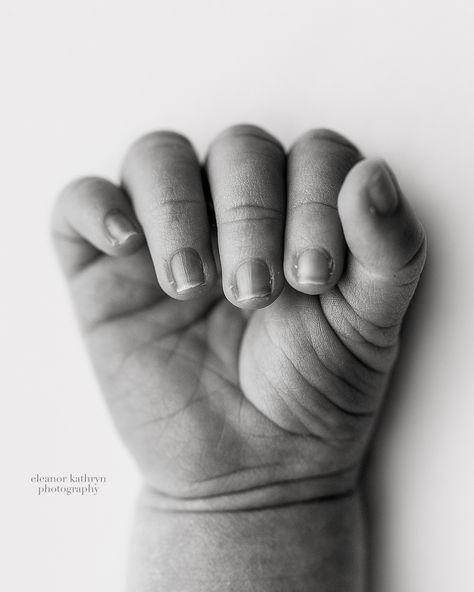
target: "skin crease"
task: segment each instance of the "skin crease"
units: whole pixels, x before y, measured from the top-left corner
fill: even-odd
[[[298,138],[287,155],[277,140],[256,126],[238,125],[223,132],[212,142],[203,169],[188,139],[172,132],[155,132],[138,140],[126,154],[120,188],[101,178],[82,178],[63,189],[53,213],[52,233],[67,278],[93,364],[115,424],[142,471],[144,486],[134,525],[130,588],[133,592],[227,590],[362,592],[365,587],[363,517],[357,484],[364,456],[398,350],[400,326],[424,265],[426,246],[425,232],[384,161],[367,159],[345,138],[328,130],[313,130]]]
[[[219,276],[185,302],[170,298],[159,285],[148,246],[135,234],[117,248],[126,256],[111,257],[84,243],[80,270],[71,272],[71,288],[95,369],[117,427],[142,470],[147,485],[164,507],[237,509],[273,505],[347,493],[355,488],[364,452],[397,349],[399,322],[371,319],[352,302],[355,283],[348,280],[351,265],[339,285],[323,286],[321,296],[296,291],[294,278],[286,265],[286,281],[272,303],[264,302],[259,310],[237,307],[223,296],[218,249],[214,247]],[[362,156],[340,136],[325,131],[304,136],[290,153],[289,175],[293,159],[313,159],[315,169],[332,166],[338,174],[327,177],[334,187],[326,187],[326,193],[338,193],[346,174]],[[72,238],[65,235],[62,210],[72,194],[100,193],[101,180],[85,179],[65,189],[52,223],[60,252],[74,247]],[[221,154],[229,151],[228,132],[214,143],[208,157],[208,171],[217,166],[232,169],[232,162],[219,162]],[[420,225],[413,222],[414,231],[407,237],[410,257],[424,241]],[[406,306],[416,283],[411,279],[411,294],[401,294],[397,314]],[[423,256],[416,257],[415,279],[421,270]],[[302,230],[311,212],[305,211],[300,223]],[[367,209],[355,215],[375,219]],[[237,140],[246,132],[245,125],[234,134]],[[344,264],[340,257],[335,261],[341,275]],[[312,183],[311,168],[302,183]],[[140,166],[140,151],[132,166]],[[260,250],[258,235],[252,248]],[[287,252],[292,246],[287,234]]]

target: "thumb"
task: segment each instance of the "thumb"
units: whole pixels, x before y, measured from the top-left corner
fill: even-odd
[[[339,284],[339,289],[354,311],[363,319],[380,327],[391,327],[400,323],[414,293],[424,264],[426,253],[426,240],[423,228],[409,204],[402,194],[393,174],[383,160],[366,159],[360,162],[351,169],[344,182],[339,195],[338,208],[349,253],[346,270]]]

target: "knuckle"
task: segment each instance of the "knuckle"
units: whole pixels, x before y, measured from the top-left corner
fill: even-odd
[[[283,151],[283,148],[278,140],[272,135],[260,127],[250,124],[236,124],[227,128],[219,134],[213,141],[209,150],[212,151],[218,144],[219,146],[226,145],[234,145],[237,143],[244,148],[255,144],[255,141],[262,141],[268,143],[282,151]]]
[[[78,193],[89,192],[93,191],[98,188],[101,188],[109,182],[100,177],[92,176],[85,176],[74,179],[66,185],[64,191],[74,194]]]
[[[132,144],[127,153],[125,159],[125,164],[139,160],[146,159],[164,150],[183,151],[186,153],[193,152],[192,146],[189,140],[183,135],[174,131],[164,130],[160,130],[148,133],[140,137]]]
[[[302,148],[306,148],[311,146],[316,143],[326,143],[335,144],[343,148],[349,149],[354,152],[359,153],[358,149],[355,145],[342,135],[332,130],[325,128],[315,128],[304,133],[298,138],[293,146],[292,151],[295,147]]]
[[[61,190],[52,209],[50,217],[50,230],[54,233],[58,227],[63,226],[62,221],[67,214],[66,212],[73,210],[83,201],[85,197],[93,195],[98,196],[102,195],[113,186],[110,182],[100,177],[92,176],[84,176],[72,180]]]
[[[77,178],[67,184],[60,193],[57,201],[60,206],[74,201],[81,198],[85,195],[96,194],[101,192],[108,188],[110,184],[109,182],[102,178],[93,176],[87,176],[83,177]]]

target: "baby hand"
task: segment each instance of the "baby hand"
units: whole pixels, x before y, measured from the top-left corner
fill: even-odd
[[[257,127],[242,125],[228,129],[212,143],[203,171],[189,140],[175,133],[160,132],[147,135],[133,145],[125,159],[120,187],[98,177],[76,180],[61,193],[53,218],[53,232],[99,380],[118,428],[140,466],[149,491],[162,508],[227,510],[263,507],[345,494],[356,488],[359,469],[397,350],[400,323],[416,287],[425,259],[425,233],[386,165],[380,160],[365,160],[352,144],[336,133],[321,129],[304,134],[287,155],[277,140]]]

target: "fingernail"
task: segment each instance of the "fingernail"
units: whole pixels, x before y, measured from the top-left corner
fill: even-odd
[[[171,273],[175,284],[175,291],[179,294],[202,285],[205,283],[205,279],[202,261],[197,251],[191,248],[184,248],[173,255],[170,264]]]
[[[264,298],[270,296],[272,285],[270,273],[268,267],[264,261],[256,259],[241,264],[236,273],[236,288],[237,301],[241,302],[257,298]]]
[[[398,192],[387,165],[382,161],[369,181],[368,186],[369,209],[372,214],[376,214],[384,216],[392,214],[395,210],[398,204]]]
[[[306,285],[321,285],[326,284],[329,280],[334,266],[333,261],[328,252],[323,249],[316,248],[306,250],[300,254],[297,263],[297,279],[299,284]]]
[[[130,237],[140,235],[139,231],[136,225],[122,212],[118,210],[113,210],[107,214],[104,220],[104,224],[109,237],[110,242],[114,245],[123,245]]]

